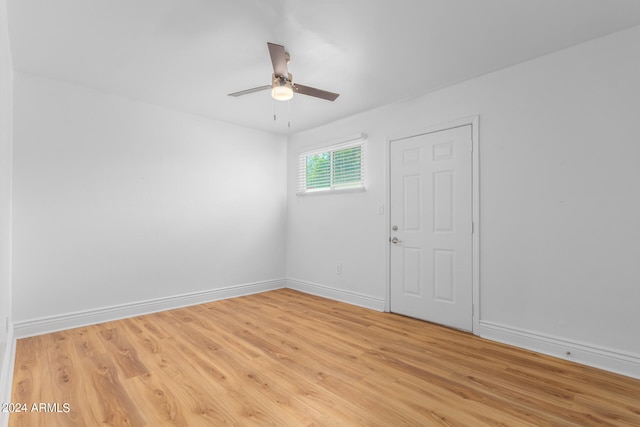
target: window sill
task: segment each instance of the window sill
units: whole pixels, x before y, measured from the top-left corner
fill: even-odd
[[[356,188],[341,188],[321,190],[301,192],[296,193],[297,196],[305,196],[326,195],[333,194],[352,193],[365,192],[367,188],[363,187],[358,187]]]

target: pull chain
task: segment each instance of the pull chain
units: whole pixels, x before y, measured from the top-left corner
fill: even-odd
[[[290,100],[288,101],[287,102],[287,114],[288,118],[287,127],[290,128],[291,126],[291,118],[290,120],[291,114],[291,100]],[[275,123],[277,120],[277,102],[274,98],[273,103],[273,119]]]

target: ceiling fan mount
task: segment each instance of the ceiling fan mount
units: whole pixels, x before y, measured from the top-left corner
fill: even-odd
[[[335,101],[339,94],[299,84],[293,82],[293,78],[292,74],[288,72],[288,65],[290,61],[290,55],[285,50],[284,46],[268,42],[268,47],[273,67],[272,81],[271,85],[266,85],[228,94],[228,96],[236,97],[264,90],[271,89],[273,98],[282,101],[290,100],[295,93],[311,96],[331,101]]]

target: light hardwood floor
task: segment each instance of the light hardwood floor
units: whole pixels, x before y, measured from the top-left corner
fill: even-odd
[[[28,413],[11,413],[10,426],[216,426],[220,425],[329,426],[449,426],[520,425],[543,426],[640,425],[640,381],[484,340],[472,335],[393,314],[381,313],[285,289],[18,340],[12,402],[28,404]],[[57,412],[30,412],[32,403],[58,403]]]

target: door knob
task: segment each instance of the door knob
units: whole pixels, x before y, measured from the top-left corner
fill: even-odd
[[[395,244],[399,243],[400,242],[402,241],[400,240],[396,237],[395,236],[389,240],[391,241],[391,242]]]

